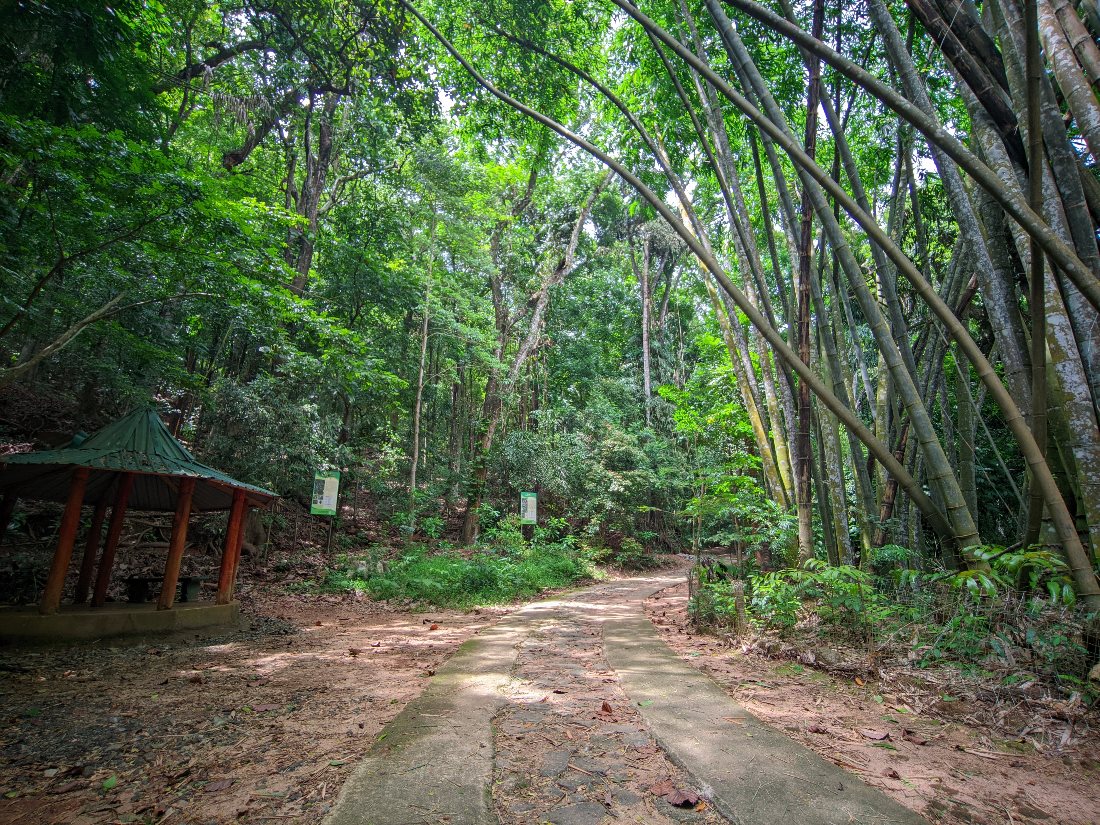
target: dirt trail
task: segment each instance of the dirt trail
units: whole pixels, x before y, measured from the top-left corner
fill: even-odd
[[[414,706],[437,669],[456,661],[459,643],[497,632],[498,619],[519,626],[503,672],[499,711],[486,729],[486,753],[495,753],[489,804],[503,825],[597,825],[604,822],[723,822],[700,788],[656,746],[641,717],[655,709],[632,702],[605,657],[603,627],[631,584],[622,580],[588,589],[574,606],[568,596],[519,610],[441,611],[413,614],[350,598],[265,595],[249,630],[206,639],[183,638],[0,652],[0,824],[29,825],[187,824],[281,822],[319,824],[331,810],[338,792],[402,708]],[[756,715],[937,823],[1079,825],[1100,821],[1100,810],[1087,789],[1099,776],[1095,735],[1061,757],[1009,752],[961,719],[952,725],[908,713],[891,696],[879,697],[873,685],[852,686],[810,669],[737,654],[711,637],[693,635],[685,620],[685,595],[667,591],[648,608],[664,638],[693,665],[700,666]],[[860,734],[865,728],[890,732],[886,748]],[[424,788],[409,785],[410,803],[422,807]],[[379,822],[398,822],[383,810]]]
[[[547,822],[564,825],[610,821],[648,823],[692,822],[707,823],[727,822],[702,801],[676,808],[663,795],[680,791],[698,795],[700,789],[657,746],[605,658],[599,614],[564,607],[534,625],[529,636],[519,646],[511,683],[505,694],[509,703],[495,721],[494,803],[501,825],[521,825]],[[585,591],[586,605],[611,605],[621,597],[616,587]]]
[[[805,825],[845,825],[850,822],[915,824],[923,820],[797,743],[748,716],[711,681],[683,663],[660,638],[642,613],[645,598],[682,580],[682,570],[599,585],[523,607],[467,645],[446,663],[429,688],[391,723],[343,789],[327,825],[383,825],[444,822],[453,825],[604,825],[615,822],[659,823],[752,821],[765,825],[790,825],[792,816]],[[484,803],[491,784],[493,811]]]
[[[645,611],[664,640],[689,663],[714,679],[737,703],[762,720],[939,825],[1093,825],[1100,822],[1100,802],[1093,791],[1100,776],[1100,732],[1081,729],[1073,744],[1048,753],[1040,752],[1037,744],[979,723],[965,701],[935,702],[935,695],[918,704],[874,680],[835,675],[796,663],[746,653],[714,636],[696,633],[687,616],[687,586],[681,585],[650,598]]]
[[[319,823],[342,785],[384,726],[424,689],[435,669],[465,641],[491,625],[508,610],[406,612],[352,598],[262,594],[248,630],[201,638],[191,635],[42,648],[0,649],[0,823],[24,825],[95,825],[163,822],[167,825],[264,822]]]

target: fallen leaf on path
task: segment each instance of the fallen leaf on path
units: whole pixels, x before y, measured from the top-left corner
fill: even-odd
[[[863,680],[859,677],[855,677],[854,681],[858,686],[862,686],[865,684]]]
[[[230,788],[234,784],[234,780],[230,779],[223,779],[210,782],[203,788],[204,792],[216,792]]]
[[[674,785],[671,780],[667,779],[653,785],[649,789],[650,793],[654,795],[663,797],[674,792],[676,790]]]
[[[601,708],[601,712],[609,714],[613,712],[611,705],[605,700],[602,704]]]
[[[669,804],[679,808],[694,808],[699,802],[699,797],[690,791],[676,790],[671,793],[667,794],[663,797]]]
[[[257,705],[252,708],[255,713],[263,713],[272,711],[280,709],[282,705],[274,704],[264,704],[262,705]]]
[[[359,648],[348,648],[348,654],[353,657],[357,656],[363,651]]]
[[[929,740],[920,736],[913,731],[908,729],[903,729],[903,739],[911,743],[923,746],[929,744]]]
[[[439,625],[434,623],[429,627],[429,631],[434,631],[439,629]]]
[[[559,689],[554,689],[553,688],[552,693],[557,694],[565,694],[566,692],[565,690]]]
[[[50,790],[51,794],[57,795],[84,788],[87,783],[80,781],[72,781]]]
[[[866,738],[875,741],[879,741],[890,740],[890,732],[870,729],[859,729],[859,733]]]
[[[824,734],[828,733],[828,729],[822,725],[816,724],[811,724],[807,729],[808,732],[818,734]]]
[[[886,769],[881,772],[884,777],[896,779],[901,779],[900,775],[895,769],[891,768]]]

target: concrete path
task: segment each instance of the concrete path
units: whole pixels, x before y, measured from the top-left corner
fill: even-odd
[[[684,768],[718,811],[731,823],[830,825],[861,823],[917,825],[925,820],[801,745],[766,726],[737,706],[711,679],[683,662],[659,637],[641,610],[645,598],[682,580],[679,574],[665,574],[594,586],[556,599],[526,606],[465,645],[437,673],[427,689],[387,727],[363,763],[346,784],[325,825],[406,825],[441,822],[451,825],[492,825],[496,821],[490,796],[493,765],[493,720],[507,705],[506,693],[519,647],[539,624],[549,620],[594,622],[602,626],[605,657],[653,737],[673,762]],[[598,811],[590,817],[593,825],[602,821]]]
[[[666,645],[636,605],[628,604],[605,619],[604,634],[606,656],[632,700],[636,703],[652,735],[670,757],[710,790],[713,804],[732,822],[759,825],[817,825],[922,823],[926,820],[807,748],[762,723],[738,706],[712,679],[687,664]]]
[[[331,814],[325,819],[326,825],[400,825],[441,821],[453,825],[477,825],[495,822],[489,795],[492,772],[492,719],[505,705],[502,689],[508,681],[518,645],[524,637],[531,607],[509,616],[477,638],[467,641],[437,672],[422,695],[410,703],[385,729],[365,760],[346,783]]]

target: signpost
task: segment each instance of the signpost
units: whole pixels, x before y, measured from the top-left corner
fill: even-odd
[[[313,494],[310,511],[312,515],[320,515],[334,517],[338,514],[338,500],[340,480],[340,471],[316,471],[314,478]],[[331,546],[334,518],[330,518],[326,552],[331,552]]]
[[[537,493],[531,492],[520,492],[520,521],[521,525],[537,525]]]
[[[311,514],[320,515],[335,516],[337,512],[337,501],[339,489],[340,477],[340,471],[319,471],[315,473],[311,510]]]

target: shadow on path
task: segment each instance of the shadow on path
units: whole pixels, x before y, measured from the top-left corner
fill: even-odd
[[[695,821],[717,821],[716,810],[732,823],[831,825],[861,823],[917,825],[925,820],[798,743],[759,722],[733,702],[711,679],[684,663],[662,641],[642,612],[643,599],[681,580],[677,572],[598,585],[520,609],[466,644],[437,672],[425,692],[388,725],[366,759],[348,781],[325,825],[407,825],[442,822],[448,825],[487,825],[498,821],[490,794],[494,763],[494,719],[515,704],[517,651],[536,633],[550,625],[590,625],[602,632],[603,654],[648,732],[671,761],[683,768],[710,801],[711,812]],[[554,822],[563,825],[598,825],[603,821],[670,821],[663,815],[646,816],[638,801],[631,810],[615,811],[618,799],[605,795],[603,804],[562,793],[563,806],[550,812],[532,807],[528,816],[518,812],[509,821]],[[555,665],[576,668],[561,651],[556,657],[546,637],[538,639],[542,670]],[[515,771],[524,766],[509,759],[504,770]],[[586,774],[600,777],[611,787],[596,765]]]

